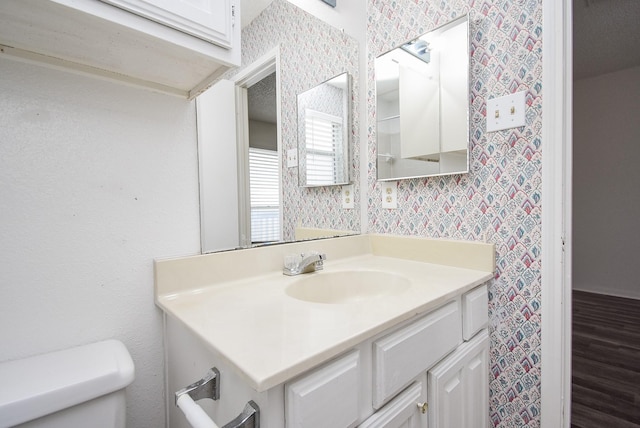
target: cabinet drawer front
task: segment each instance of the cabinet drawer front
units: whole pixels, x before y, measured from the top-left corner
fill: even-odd
[[[426,385],[424,381],[417,381],[377,412],[360,425],[359,428],[390,428],[397,427],[418,428],[422,426],[421,419],[427,417],[419,411],[418,403],[426,402],[426,394],[425,396]]]
[[[374,408],[378,408],[410,382],[414,378],[422,372],[426,370],[455,348],[462,340],[461,318],[458,299],[433,312],[406,327],[387,336],[375,342],[373,346],[373,367],[374,377],[373,404]]]
[[[359,353],[355,351],[324,367],[292,383],[286,385],[286,428],[303,428],[326,427],[344,428],[354,426],[359,417],[359,400],[360,378]]]
[[[462,298],[463,320],[463,336],[464,340],[469,340],[480,330],[487,326],[488,322],[488,294],[487,285],[484,284],[464,294]]]

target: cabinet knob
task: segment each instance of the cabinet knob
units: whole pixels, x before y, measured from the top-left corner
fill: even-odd
[[[428,407],[428,403],[426,402],[422,403],[417,403],[417,406],[422,414],[426,414]]]

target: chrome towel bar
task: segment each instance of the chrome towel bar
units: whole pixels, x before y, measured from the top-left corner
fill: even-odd
[[[198,381],[183,388],[175,393],[175,405],[184,413],[186,418],[193,428],[219,428],[202,408],[195,403],[195,401],[206,398],[217,400],[220,398],[220,372],[214,367],[208,371],[204,377]],[[253,401],[249,401],[245,406],[242,412],[230,422],[221,428],[259,428],[259,406]]]

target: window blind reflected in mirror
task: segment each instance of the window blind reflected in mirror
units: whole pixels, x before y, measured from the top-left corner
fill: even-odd
[[[343,129],[342,118],[313,110],[307,109],[305,113],[305,132],[307,179],[307,186],[322,185],[328,182],[344,182],[344,171],[341,167],[343,160]]]
[[[249,147],[250,208],[251,214],[251,243],[262,243],[280,241],[279,187],[278,152],[274,151]]]

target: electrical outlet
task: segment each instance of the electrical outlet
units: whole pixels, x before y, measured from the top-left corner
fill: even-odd
[[[351,185],[346,185],[342,186],[341,190],[342,194],[342,208],[345,209],[353,209],[354,207],[354,187],[351,183]]]
[[[382,208],[393,209],[397,209],[397,182],[393,181],[394,182],[381,182],[382,200]]]
[[[525,124],[525,92],[518,92],[513,94],[497,98],[487,99],[486,118],[486,128],[487,132],[492,132],[505,129],[524,126]]]
[[[296,167],[298,166],[297,153],[297,149],[293,148],[295,149],[291,149],[287,150],[287,167],[290,168]]]

